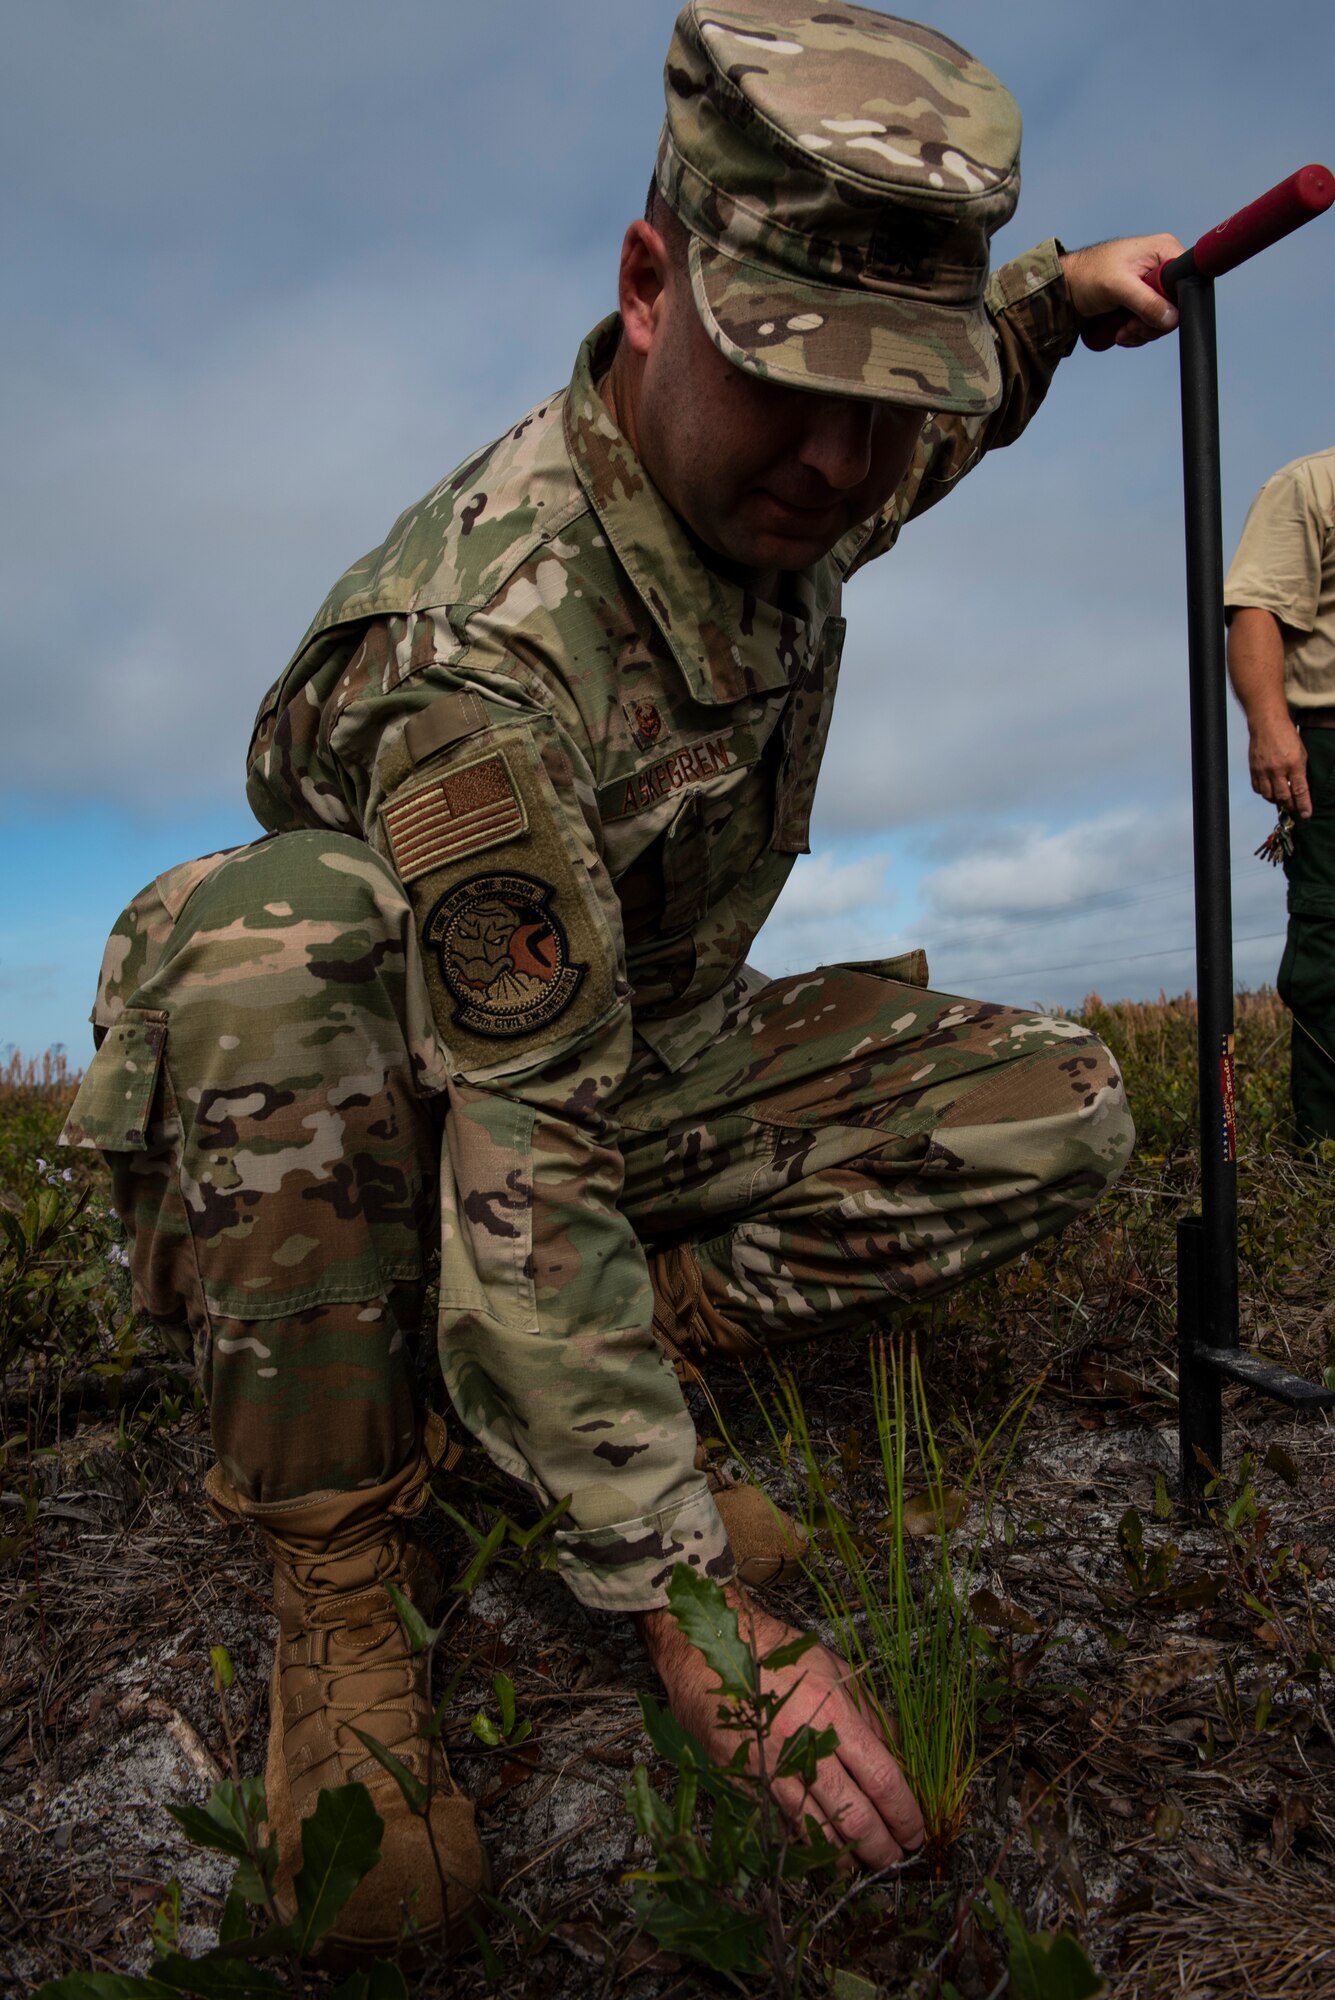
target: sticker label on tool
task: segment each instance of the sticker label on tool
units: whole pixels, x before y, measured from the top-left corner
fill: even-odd
[[[1226,1164],[1236,1161],[1235,1085],[1234,1036],[1230,1033],[1224,1036],[1220,1058],[1220,1086],[1223,1158]]]

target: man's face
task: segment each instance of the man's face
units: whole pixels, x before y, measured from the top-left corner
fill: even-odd
[[[713,345],[695,309],[687,273],[676,264],[653,307],[653,338],[643,353],[633,443],[659,490],[704,546],[734,563],[758,572],[804,568],[824,556],[848,530],[878,512],[907,472],[926,413],[879,401],[796,390],[754,377],[726,360]]]

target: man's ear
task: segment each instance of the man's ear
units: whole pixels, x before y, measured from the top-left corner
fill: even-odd
[[[618,288],[618,303],[627,344],[640,357],[648,356],[661,324],[669,267],[669,254],[662,235],[647,221],[638,219],[629,225],[622,244]]]

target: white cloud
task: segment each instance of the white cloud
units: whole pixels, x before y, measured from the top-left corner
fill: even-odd
[[[925,869],[912,840],[897,844],[897,852],[847,853],[839,842],[800,863],[751,955],[768,973],[785,974],[823,963],[892,956],[917,945],[927,951],[933,986],[1020,1006],[1077,1006],[1090,990],[1137,999],[1196,987],[1190,811],[1180,799],[1167,809],[1129,808],[1063,823],[1008,824],[997,818],[946,821],[929,842]],[[1235,814],[1232,875],[1235,982],[1248,987],[1273,982],[1285,920],[1283,875],[1253,859],[1250,851],[1268,827],[1267,811],[1251,800]]]
[[[588,262],[547,257],[491,287],[500,335],[466,308],[467,270],[440,265],[416,285],[413,316],[385,312],[402,283],[383,260],[370,260],[328,282],[257,302],[231,318],[202,351],[161,368],[140,355],[32,355],[6,454],[10,489],[0,560],[10,615],[3,643],[10,660],[0,775],[4,786],[163,807],[240,794],[247,738],[257,705],[339,571],[382,537],[402,508],[567,374],[579,339],[605,306]],[[543,290],[552,349],[540,358],[523,306],[531,285]]]
[[[893,892],[887,888],[886,875],[894,857],[887,855],[868,855],[842,863],[828,853],[799,857],[770,921],[784,921],[790,925],[828,918],[893,899]]]
[[[888,853],[863,854],[844,859],[829,851],[800,858],[753,950],[752,959],[770,975],[781,975],[835,961],[887,955],[898,948],[892,941],[898,924],[897,891],[887,877],[894,858]]]
[[[1003,829],[991,851],[958,858],[928,876],[921,887],[930,908],[947,917],[1061,912],[1108,894],[1109,884],[1125,878],[1133,867],[1153,867],[1157,839],[1144,814],[1121,811],[1057,831],[1033,827]]]
[[[1189,811],[1181,801],[1166,810],[1132,809],[1065,825],[1003,829],[974,854],[960,853],[922,879],[922,941],[928,950],[934,983],[948,990],[978,992],[1011,1004],[1076,1004],[1090,989],[1132,998],[1195,987],[1194,906]],[[1273,981],[1284,921],[1284,879],[1249,853],[1264,827],[1265,812],[1246,809],[1236,815],[1231,876],[1236,982],[1247,986]]]

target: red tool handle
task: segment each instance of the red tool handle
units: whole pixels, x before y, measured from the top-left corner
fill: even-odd
[[[1321,164],[1308,164],[1203,235],[1188,250],[1163,265],[1146,281],[1164,297],[1171,297],[1179,277],[1191,275],[1212,278],[1225,274],[1330,207],[1335,199],[1335,174]],[[1120,329],[1136,324],[1133,314],[1114,310],[1091,319],[1082,330],[1082,339],[1092,350],[1101,351],[1112,345]]]
[[[1198,239],[1191,252],[1197,275],[1210,278],[1222,275],[1287,235],[1335,202],[1335,176],[1323,165],[1309,163]]]

